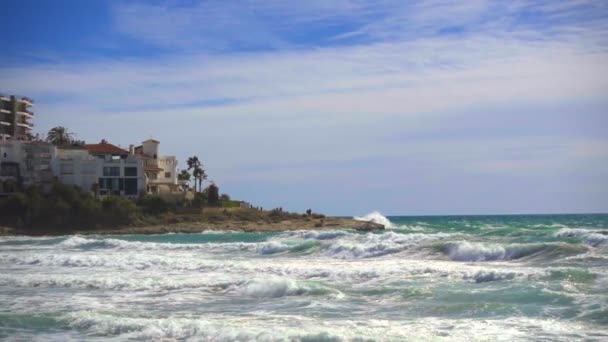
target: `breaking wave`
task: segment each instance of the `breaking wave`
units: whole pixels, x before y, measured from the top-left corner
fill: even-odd
[[[339,294],[339,291],[331,289],[316,283],[310,282],[302,282],[287,278],[270,277],[263,279],[254,279],[241,283],[232,285],[227,288],[228,292],[250,297],[259,298],[274,298],[288,296],[319,295],[332,294]]]
[[[564,244],[539,243],[523,244],[510,244],[506,245],[496,244],[489,244],[474,242],[461,241],[457,242],[450,242],[440,245],[440,250],[453,261],[486,261],[513,260],[545,254],[552,254],[545,256],[570,255],[582,253],[588,250],[583,246],[572,246]]]
[[[371,222],[384,225],[385,228],[397,228],[390,220],[379,212],[378,211],[374,211],[374,212],[368,214],[364,216],[358,217],[360,216],[355,216],[354,219],[358,221],[362,221]]]
[[[563,228],[554,234],[555,237],[580,238],[587,244],[591,246],[597,246],[602,245],[608,243],[608,230],[595,230],[572,228]]]

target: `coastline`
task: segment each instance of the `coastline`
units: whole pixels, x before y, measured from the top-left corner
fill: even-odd
[[[162,223],[131,226],[106,227],[94,229],[77,229],[49,231],[40,231],[31,229],[0,226],[0,236],[4,236],[77,235],[119,235],[140,234],[144,235],[176,233],[200,233],[204,231],[231,231],[254,232],[274,232],[300,230],[353,229],[363,231],[381,230],[386,229],[383,225],[371,222],[355,220],[351,218],[335,217],[328,217],[318,218],[308,217],[290,218],[274,222],[262,221],[246,221],[235,219],[225,219],[214,221],[207,221],[202,216],[200,220],[186,220],[180,221],[174,216]]]

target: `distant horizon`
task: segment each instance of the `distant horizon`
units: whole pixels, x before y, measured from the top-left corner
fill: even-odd
[[[582,213],[584,212],[556,213],[516,213],[498,214],[494,213],[486,214],[391,214],[393,213],[388,214],[378,210],[373,210],[364,214],[346,215],[335,215],[327,214],[328,216],[333,217],[342,217],[346,218],[353,217],[364,217],[368,215],[376,212],[387,218],[396,217],[456,217],[461,216],[465,217],[484,216],[557,216],[562,215],[566,216],[571,215],[608,215],[608,212]]]
[[[33,98],[34,132],[44,137],[50,128],[61,125],[91,144],[104,139],[115,145],[128,146],[152,137],[160,141],[160,154],[177,156],[182,170],[188,157],[197,156],[221,192],[264,208],[282,207],[290,211],[313,210],[326,213],[365,213],[367,207],[419,213],[472,212],[482,215],[499,212],[608,212],[608,2],[531,0],[526,2],[400,0],[370,1],[349,0],[290,2],[250,0],[222,1],[167,0],[67,1],[5,0],[2,5],[0,25],[6,50],[0,57],[0,90]]]

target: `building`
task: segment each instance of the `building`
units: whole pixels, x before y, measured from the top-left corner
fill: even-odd
[[[0,94],[0,139],[5,140],[9,139],[24,140],[28,139],[34,124],[29,120],[33,118],[34,113],[29,110],[29,107],[33,106],[34,101],[26,97],[11,96]]]
[[[146,178],[145,178],[143,161],[132,153],[103,140],[98,144],[88,144],[84,146],[91,156],[97,159],[97,184],[96,189],[97,196],[102,197],[108,195],[126,196],[135,199],[146,192]]]
[[[57,180],[64,184],[73,185],[78,187],[85,191],[91,191],[96,192],[100,175],[98,175],[98,164],[102,163],[101,159],[90,155],[85,146],[60,146],[56,148],[56,155],[53,161],[53,169]]]
[[[175,156],[160,156],[159,146],[160,142],[153,139],[148,139],[139,146],[134,148],[134,153],[144,164],[144,169],[147,181],[147,185],[146,192],[150,194],[169,193],[181,191],[178,184],[177,165],[178,162]]]
[[[25,141],[14,139],[0,141],[0,194],[6,195],[26,188],[32,186],[36,186],[40,187],[44,190],[48,190],[55,179],[52,166],[56,151],[56,147],[49,143],[38,141]]]

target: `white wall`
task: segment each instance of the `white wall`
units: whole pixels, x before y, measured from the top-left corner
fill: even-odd
[[[158,157],[159,155],[159,143],[151,140],[147,140],[142,143],[143,154],[150,157]]]

